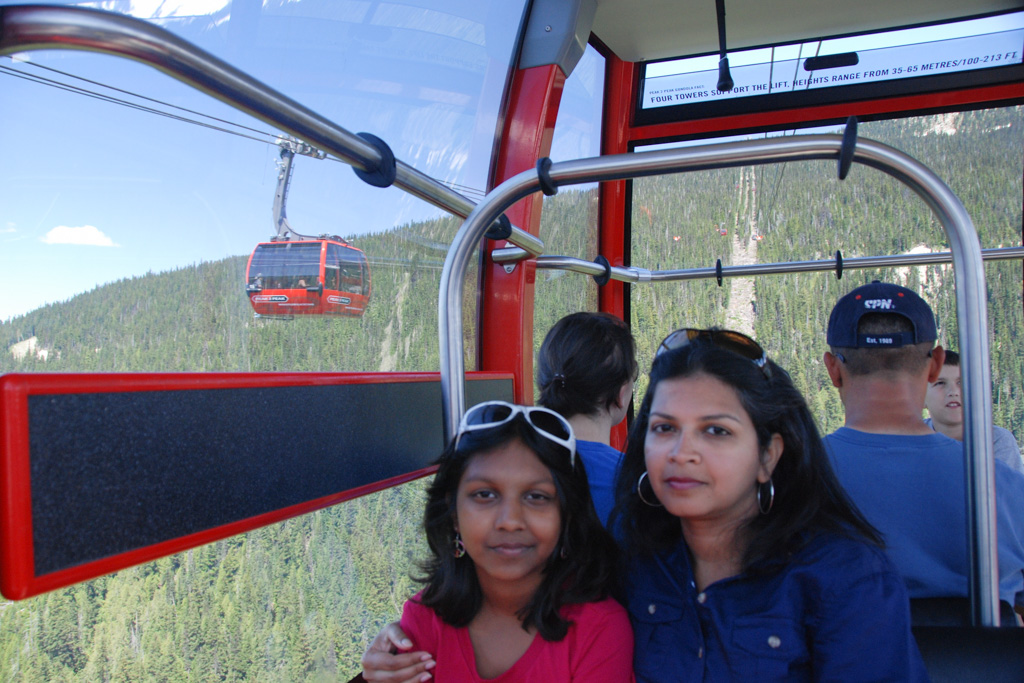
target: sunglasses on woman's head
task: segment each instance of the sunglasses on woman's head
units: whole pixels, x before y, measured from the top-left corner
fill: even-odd
[[[759,344],[747,335],[730,330],[708,329],[682,328],[671,333],[662,341],[656,352],[656,356],[668,351],[678,349],[693,343],[704,342],[735,353],[754,362],[762,371],[767,378],[771,378],[771,370],[767,362],[767,355]]]
[[[522,406],[502,401],[488,401],[472,407],[464,414],[460,422],[456,438],[456,449],[460,438],[468,432],[497,427],[509,422],[519,415],[523,415],[527,423],[539,435],[567,449],[570,457],[570,467],[575,468],[576,440],[571,427],[566,419],[552,410],[541,407]]]

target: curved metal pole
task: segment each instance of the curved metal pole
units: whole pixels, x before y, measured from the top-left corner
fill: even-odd
[[[606,156],[551,164],[549,176],[557,186],[653,175],[778,161],[837,158],[841,141],[840,137],[819,135],[744,142],[736,142],[688,148]],[[445,261],[439,291],[439,333],[444,437],[446,441],[455,434],[460,416],[465,410],[464,383],[454,379],[464,377],[464,347],[462,317],[463,283],[474,245],[483,237],[487,225],[516,201],[540,189],[536,168],[517,174],[492,190],[469,215],[455,237]],[[636,270],[641,281],[649,279],[650,271]]]
[[[811,261],[801,261],[733,266],[724,266],[721,273],[722,277],[747,277],[772,274],[833,271],[837,268],[835,259],[822,259]],[[934,252],[928,253],[848,258],[842,261],[844,271],[873,268],[932,265],[952,262],[952,252]],[[649,271],[632,267],[611,267],[610,279],[630,283],[641,282],[641,271],[650,273],[649,282],[672,282],[715,278],[718,274],[714,267]],[[537,270],[563,270],[593,276],[605,275],[606,270],[603,266],[594,262],[567,256],[539,256],[535,259]],[[1024,247],[982,248],[982,260],[1015,260],[1024,259]],[[497,263],[512,263],[528,258],[529,254],[517,247],[493,250],[490,257]]]
[[[967,488],[972,618],[975,624],[998,625],[998,578],[996,574],[994,471],[991,422],[991,386],[987,330],[987,310],[980,245],[970,217],[954,193],[930,170],[904,153],[877,142],[862,139],[857,142],[853,160],[890,174],[915,191],[936,214],[950,242],[955,275],[963,389],[966,404],[964,445],[968,461]],[[556,186],[595,182],[679,172],[812,159],[839,159],[843,139],[836,135],[809,135],[591,158],[552,164],[548,175]],[[511,177],[486,196],[463,223],[445,261],[439,295],[439,329],[445,438],[452,438],[465,407],[462,308],[463,285],[473,246],[479,241],[490,222],[515,201],[541,188],[535,169]]]
[[[214,56],[168,31],[140,19],[105,11],[74,7],[13,5],[0,8],[0,55],[43,49],[73,49],[114,55],[141,62],[320,149],[362,171],[376,169],[381,161],[381,152],[361,138]],[[401,161],[396,161],[396,187],[452,214],[467,217],[475,204],[463,195]],[[508,240],[535,255],[543,253],[543,242],[514,226]]]
[[[439,292],[438,320],[441,386],[442,394],[443,437],[446,445],[456,434],[460,418],[465,409],[463,314],[462,300],[465,277],[474,249],[484,236],[488,226],[507,208],[536,189],[522,189],[520,185],[528,187],[536,185],[536,174],[532,171],[514,176],[493,190],[474,209],[463,223],[453,240],[446,257],[442,271]]]
[[[953,256],[961,364],[964,416],[964,443],[967,471],[966,486],[970,559],[969,590],[973,626],[999,626],[998,564],[996,534],[995,470],[992,440],[991,376],[988,337],[986,292],[980,242],[966,209],[945,183],[918,161],[890,147],[875,142],[865,145],[858,142],[854,160],[890,174],[913,189],[933,211],[944,227]]]

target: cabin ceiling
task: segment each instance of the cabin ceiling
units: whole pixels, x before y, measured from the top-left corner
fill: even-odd
[[[839,34],[862,32],[897,26],[943,20],[1005,10],[1024,9],[1023,0],[725,0],[727,48],[732,49],[788,42]],[[643,61],[719,51],[715,0],[597,0],[597,7],[592,32],[619,57],[627,61]]]

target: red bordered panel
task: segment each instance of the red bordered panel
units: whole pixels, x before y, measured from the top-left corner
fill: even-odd
[[[0,589],[5,597],[19,600],[322,508],[428,474],[442,448],[440,379],[438,373],[320,374],[11,374],[0,377]],[[467,405],[491,398],[512,400],[514,392],[510,373],[468,373]]]

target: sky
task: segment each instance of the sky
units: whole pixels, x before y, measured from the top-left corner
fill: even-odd
[[[6,153],[0,169],[0,289],[0,320],[120,279],[248,253],[273,233],[271,211],[277,179],[276,130],[145,65],[105,55],[75,51],[43,50],[0,56],[0,146]],[[401,13],[388,13],[389,4],[334,0],[116,0],[81,4],[144,17],[205,49],[350,131],[372,133],[390,143],[397,158],[438,179],[483,191],[499,103],[522,6],[508,0],[409,0]],[[299,233],[355,235],[382,231],[404,223],[440,215],[441,211],[396,189],[366,186],[343,162],[296,157],[287,208],[289,221]],[[50,79],[210,125],[206,128],[28,80],[24,75]],[[571,157],[590,147],[590,139],[568,125],[560,147]],[[156,103],[108,89],[104,84],[160,101]]]

